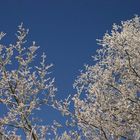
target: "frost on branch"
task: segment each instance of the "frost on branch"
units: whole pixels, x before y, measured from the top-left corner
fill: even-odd
[[[56,89],[54,86],[54,79],[49,78],[49,70],[52,65],[46,65],[46,56],[43,52],[41,59],[40,65],[34,67],[34,59],[36,58],[36,54],[38,47],[34,41],[30,47],[26,47],[26,37],[29,31],[25,29],[22,24],[18,27],[18,31],[16,35],[17,39],[15,44],[6,45],[0,44],[0,104],[3,104],[5,108],[5,113],[0,119],[0,136],[7,140],[18,140],[22,139],[22,136],[16,134],[19,130],[24,132],[26,139],[31,140],[40,140],[44,138],[47,131],[49,129],[48,126],[44,126],[38,125],[40,121],[34,121],[33,114],[34,111],[40,109],[40,105],[52,105],[54,101],[53,100],[55,93]],[[2,31],[0,34],[0,41],[6,35]]]
[[[92,66],[86,66],[85,72],[82,72],[75,82],[74,86],[76,87],[78,94],[73,98],[75,105],[75,113],[77,117],[79,126],[82,130],[84,135],[85,135],[86,139],[101,140],[119,139],[123,138],[127,139],[140,140],[140,19],[137,15],[133,19],[123,22],[122,22],[120,26],[114,24],[111,33],[106,33],[102,40],[98,40],[98,42],[102,47],[102,49],[97,50],[97,54],[94,58],[96,64]]]

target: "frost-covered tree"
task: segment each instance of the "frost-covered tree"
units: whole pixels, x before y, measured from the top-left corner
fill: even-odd
[[[38,47],[34,41],[29,47],[27,47],[26,38],[28,31],[21,24],[18,28],[17,36],[17,40],[15,44],[6,45],[0,44],[0,104],[1,110],[3,109],[4,114],[0,118],[0,139],[7,140],[18,140],[23,139],[22,136],[23,136],[28,140],[41,140],[45,139],[47,133],[50,129],[55,131],[57,129],[53,129],[53,126],[44,125],[46,126],[40,125],[38,118],[34,118],[33,113],[37,110],[39,110],[42,105],[53,105],[54,101],[54,96],[56,89],[54,86],[54,79],[50,78],[49,73],[49,69],[53,65],[46,65],[46,56],[43,52],[39,66],[34,66],[34,60],[36,57],[36,51],[38,50],[39,46]],[[0,32],[0,42],[6,34],[2,32]]]
[[[119,25],[114,24],[110,34],[108,33],[105,34],[102,40],[98,40],[99,45],[101,45],[101,49],[97,49],[97,54],[94,58],[94,64],[90,66],[86,65],[85,69],[77,79],[74,85],[77,90],[77,94],[73,97],[75,108],[75,114],[77,118],[78,125],[82,130],[84,135],[86,139],[94,140],[114,140],[124,138],[124,139],[139,140],[140,138],[140,19],[137,15],[133,19],[123,22]]]
[[[0,44],[0,107],[6,111],[0,118],[0,139],[9,140],[19,140],[23,139],[23,135],[27,140],[46,140],[48,135],[53,134],[52,139],[59,140],[78,140],[82,139],[93,140],[114,140],[123,138],[125,139],[140,140],[140,70],[140,18],[137,16],[132,19],[124,22],[119,25],[114,24],[111,33],[106,33],[102,40],[98,40],[98,43],[103,47],[97,51],[97,55],[94,58],[94,65],[90,66],[86,65],[84,70],[74,83],[74,87],[77,89],[77,93],[72,99],[74,102],[74,109],[68,109],[73,107],[71,103],[70,105],[71,95],[63,101],[58,101],[54,99],[56,89],[54,85],[54,79],[51,79],[49,75],[49,68],[53,65],[46,65],[45,59],[46,55],[41,55],[42,59],[39,66],[34,66],[34,61],[36,57],[36,52],[39,47],[33,42],[32,46],[26,47],[26,38],[28,31],[20,24],[17,34],[17,40],[15,44],[6,45]],[[54,120],[52,126],[40,123],[39,119],[34,118],[33,112],[37,110],[43,105],[50,106],[60,111],[64,116],[67,117],[65,126],[70,127],[70,131],[66,130],[63,134],[57,133],[57,127],[64,127]],[[2,31],[0,34],[0,41],[6,35]],[[78,125],[79,131],[77,128]]]
[[[75,128],[75,120],[72,114],[68,109],[70,102],[70,95],[67,99],[58,101],[55,97],[56,89],[54,85],[54,79],[50,77],[50,70],[49,70],[52,66],[52,64],[46,66],[46,56],[44,52],[39,61],[36,57],[39,46],[36,45],[35,41],[30,45],[27,41],[27,37],[29,30],[24,28],[22,23],[18,28],[16,36],[16,40],[15,44],[11,44],[7,45],[3,44],[2,42],[6,34],[2,32],[0,34],[0,110],[3,110],[0,116],[0,140],[20,140],[24,139],[29,140],[44,140],[48,139],[57,140],[66,140],[71,139],[76,140],[80,140],[79,133],[75,130],[71,129],[74,125]],[[64,115],[66,121],[62,125],[55,120],[46,124],[46,120],[41,120],[40,115],[36,112],[42,111],[42,107],[48,107],[48,106],[61,112],[63,117]],[[61,133],[57,131],[59,127],[63,128],[64,132]],[[66,127],[70,127],[70,131],[64,131]],[[47,117],[48,114],[43,114]],[[37,61],[39,63],[36,67]]]

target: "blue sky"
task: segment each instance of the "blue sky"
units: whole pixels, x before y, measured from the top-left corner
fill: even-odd
[[[35,40],[40,47],[38,54],[41,54],[43,51],[47,53],[48,62],[54,64],[53,72],[52,76],[56,78],[56,85],[58,89],[58,97],[66,97],[70,94],[74,95],[75,91],[72,89],[72,85],[76,77],[80,74],[79,70],[83,69],[83,64],[93,64],[92,60],[91,55],[95,54],[95,52],[98,47],[96,40],[97,38],[101,38],[107,30],[111,31],[110,30],[113,23],[120,23],[120,21],[130,19],[136,14],[140,15],[140,0],[0,0],[0,30],[7,33],[7,42],[12,40],[16,31],[18,25],[23,22],[26,27],[30,29],[29,38],[28,36],[29,41]]]
[[[23,21],[25,26],[30,29],[30,33],[28,37],[29,41],[35,40],[40,47],[39,54],[44,51],[46,52],[47,56],[49,62],[54,64],[53,72],[53,76],[56,77],[56,84],[58,88],[58,94],[63,97],[68,95],[69,93],[74,94],[72,87],[74,80],[79,73],[79,69],[83,69],[83,65],[86,63],[92,64],[92,60],[91,55],[93,55],[98,47],[96,43],[96,38],[102,38],[106,30],[110,30],[113,23],[120,23],[121,20],[126,20],[132,18],[136,14],[140,15],[140,0],[78,0],[0,0],[0,30],[1,30],[7,33],[9,40],[7,41],[12,41],[12,36],[13,38],[18,25]]]

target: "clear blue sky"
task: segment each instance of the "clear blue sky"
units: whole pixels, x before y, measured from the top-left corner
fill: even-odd
[[[0,0],[0,30],[6,32],[12,42],[12,38],[13,37],[18,25],[22,22],[24,22],[25,27],[30,28],[29,41],[35,40],[40,47],[39,54],[44,51],[47,53],[47,57],[49,62],[54,64],[53,72],[53,76],[56,77],[56,85],[58,89],[58,95],[61,97],[66,97],[69,93],[74,95],[75,91],[71,88],[74,80],[79,73],[79,69],[83,69],[83,65],[86,63],[92,64],[92,60],[91,55],[95,54],[95,52],[98,47],[96,44],[96,38],[102,38],[106,30],[110,30],[113,23],[120,23],[121,20],[126,20],[132,18],[136,14],[140,15],[140,0]]]
[[[24,22],[25,27],[30,28],[29,41],[35,40],[40,47],[39,54],[43,51],[47,52],[48,61],[54,64],[53,72],[53,76],[56,77],[56,84],[58,88],[60,94],[64,96],[69,93],[73,93],[72,86],[74,80],[79,73],[79,70],[83,68],[83,64],[92,62],[91,56],[95,51],[98,47],[96,44],[96,39],[102,37],[106,30],[110,30],[113,23],[120,23],[121,20],[126,20],[132,18],[136,14],[140,15],[140,0],[0,0],[0,30],[5,31],[11,40],[12,41],[10,37],[14,36],[16,30],[18,25],[22,22]]]

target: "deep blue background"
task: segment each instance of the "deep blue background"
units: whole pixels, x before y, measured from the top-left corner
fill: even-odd
[[[54,64],[53,72],[52,76],[56,78],[56,85],[58,89],[58,96],[62,98],[66,97],[70,94],[74,94],[75,92],[72,87],[73,83],[81,68],[82,70],[85,63],[92,64],[92,60],[91,55],[95,54],[96,49],[98,48],[96,40],[97,38],[101,38],[107,30],[111,31],[110,30],[113,23],[120,23],[120,21],[125,20],[132,18],[136,14],[140,15],[140,0],[0,0],[0,30],[7,33],[7,43],[12,42],[18,25],[22,22],[24,22],[25,27],[30,28],[29,41],[35,40],[40,47],[38,54],[41,54],[43,51],[47,53],[48,62]],[[54,112],[50,110],[49,116],[42,114],[42,117],[46,117],[49,118],[54,116],[59,118]]]

